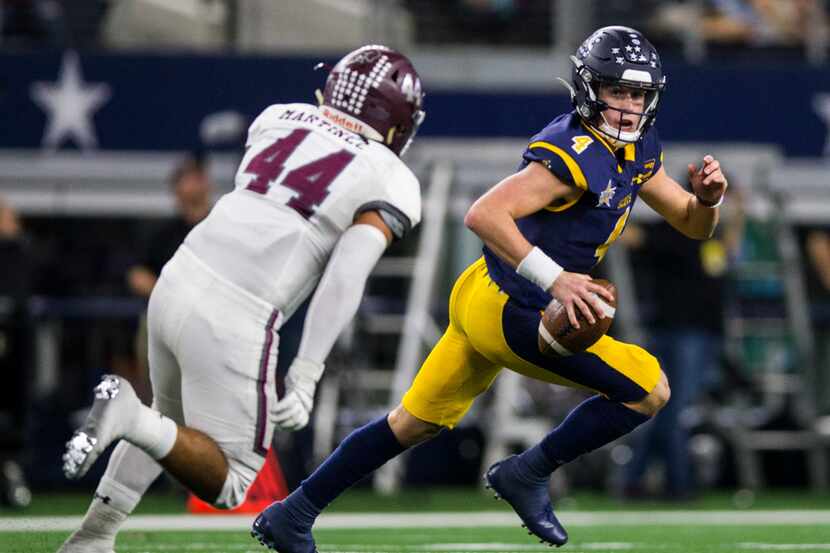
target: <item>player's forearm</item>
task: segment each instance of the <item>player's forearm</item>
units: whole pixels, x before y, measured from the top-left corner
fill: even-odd
[[[692,216],[693,227],[700,239],[706,239],[712,236],[719,221],[719,216],[720,210],[718,206],[713,207],[705,205],[695,196],[692,200],[693,203]]]
[[[471,230],[498,256],[509,263],[515,268],[527,255],[533,247],[521,233],[513,218],[505,211],[482,206],[477,203],[470,208],[464,220],[466,226]]]
[[[690,195],[687,211],[686,224],[682,232],[691,238],[702,240],[710,238],[713,234],[719,220],[719,207],[709,207],[702,204],[694,195]]]
[[[387,240],[381,231],[371,225],[359,224],[351,227],[342,235],[332,254],[309,307],[304,325],[302,338],[297,356],[320,364],[324,363],[338,336],[354,316],[359,306],[368,277],[387,246]]]

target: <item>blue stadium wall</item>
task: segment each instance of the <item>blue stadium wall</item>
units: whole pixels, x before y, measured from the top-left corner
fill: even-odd
[[[314,89],[321,86],[324,75],[311,70],[318,59],[221,56],[140,56],[80,54],[83,84],[107,83],[112,95],[93,115],[99,148],[118,150],[162,150],[200,147],[198,129],[206,115],[229,110],[238,112],[249,121],[269,103],[312,101]],[[736,66],[668,64],[669,86],[657,121],[664,141],[748,141],[780,144],[789,156],[821,156],[829,132],[817,106],[821,98],[830,98],[830,69],[795,64]],[[556,114],[569,108],[567,97],[558,90],[551,75],[551,89],[518,93],[490,93],[468,90],[432,90],[426,81],[428,116],[420,136],[443,137],[529,137]],[[56,83],[63,58],[61,51],[28,55],[0,54],[0,148],[40,148],[47,119],[43,110],[33,100],[33,83]],[[75,147],[70,139],[60,147]]]

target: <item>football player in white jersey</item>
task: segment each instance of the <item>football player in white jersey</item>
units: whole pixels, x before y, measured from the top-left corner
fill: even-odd
[[[200,498],[224,509],[239,505],[263,463],[275,427],[292,430],[307,425],[317,382],[324,370],[324,362],[338,335],[357,310],[368,275],[390,242],[402,238],[421,218],[419,181],[400,159],[423,120],[421,82],[408,58],[386,46],[368,45],[348,54],[331,70],[317,106],[306,104],[270,105],[249,128],[247,150],[236,175],[235,190],[221,198],[208,217],[193,230],[163,270],[149,302],[150,371],[154,395],[153,408],[142,405],[126,380],[109,374],[97,385],[90,415],[67,444],[63,469],[69,479],[81,478],[109,444],[119,441],[83,522],[61,547],[61,553],[112,553],[118,528],[162,470],[170,473]],[[279,327],[315,288],[298,354],[287,374],[284,393],[278,395],[275,374]]]

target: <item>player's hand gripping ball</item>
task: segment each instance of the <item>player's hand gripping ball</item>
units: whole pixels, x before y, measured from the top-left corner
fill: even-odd
[[[602,337],[609,329],[612,324],[617,304],[617,290],[615,284],[603,279],[596,279],[592,281],[609,290],[615,299],[609,303],[600,296],[599,300],[603,305],[604,317],[600,318],[595,312],[596,323],[591,326],[580,310],[576,310],[580,328],[576,330],[570,323],[566,309],[558,300],[553,299],[545,310],[539,325],[538,340],[538,347],[543,354],[555,357],[567,356],[584,351]]]

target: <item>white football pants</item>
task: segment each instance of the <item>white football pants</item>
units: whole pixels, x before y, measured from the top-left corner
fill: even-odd
[[[216,505],[230,509],[244,501],[245,493],[263,464],[275,430],[268,412],[276,403],[276,364],[278,349],[278,331],[283,317],[274,307],[220,277],[202,262],[186,246],[182,246],[165,266],[150,298],[148,316],[150,375],[156,408],[178,423],[200,431],[212,438],[224,453],[229,465],[229,474]]]

